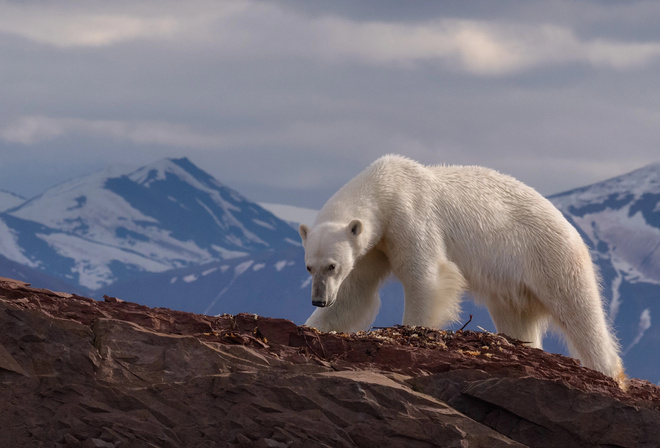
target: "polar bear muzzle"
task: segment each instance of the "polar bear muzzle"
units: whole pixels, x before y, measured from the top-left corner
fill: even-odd
[[[332,305],[334,302],[334,300],[328,297],[328,290],[327,283],[326,279],[314,278],[312,284],[312,304],[317,307],[326,307]]]

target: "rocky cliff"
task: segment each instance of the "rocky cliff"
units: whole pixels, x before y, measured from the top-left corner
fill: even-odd
[[[296,447],[300,446],[365,447],[407,446],[412,447],[654,447],[660,445],[660,387],[633,378],[627,392],[621,391],[611,379],[579,366],[574,360],[522,346],[519,342],[489,333],[461,332],[452,333],[422,328],[396,327],[355,334],[323,334],[287,321],[244,314],[213,317],[142,306],[108,297],[104,303],[73,295],[32,288],[21,282],[0,278],[0,428],[4,446],[129,447]]]

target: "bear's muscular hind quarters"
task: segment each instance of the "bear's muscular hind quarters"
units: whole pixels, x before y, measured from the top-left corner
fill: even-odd
[[[345,185],[323,206],[311,228],[303,224],[299,228],[305,251],[305,263],[312,276],[312,303],[318,307],[305,323],[322,331],[333,330],[347,332],[367,329],[374,320],[380,306],[379,285],[392,273],[402,282],[405,294],[403,324],[440,327],[458,318],[462,293],[468,290],[476,301],[487,306],[498,331],[540,348],[544,334],[551,324],[563,333],[571,351],[586,366],[602,372],[622,382],[624,377],[618,346],[605,318],[595,270],[587,248],[577,232],[553,205],[533,189],[508,176],[481,167],[425,166],[401,156],[383,156]]]

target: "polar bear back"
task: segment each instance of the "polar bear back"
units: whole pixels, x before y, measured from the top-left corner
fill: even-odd
[[[565,269],[575,265],[566,263],[568,259],[583,258],[581,265],[592,263],[586,247],[577,231],[550,202],[533,189],[511,177],[490,169],[470,167],[433,167],[428,169],[433,173],[430,177],[439,185],[434,198],[438,231],[443,233],[444,249],[448,257],[460,267],[474,294],[486,289],[492,291],[495,281],[506,287],[517,288],[519,284],[538,284],[539,278],[561,278],[575,275]]]
[[[425,166],[402,156],[388,155],[376,160],[364,171],[341,188],[319,212],[316,224],[330,220],[349,221],[356,218],[383,227],[373,231],[389,240],[401,240],[396,246],[405,247],[418,241],[425,241],[423,250],[441,253],[459,266],[470,286],[470,290],[478,295],[482,290],[492,291],[494,281],[504,287],[517,288],[520,282],[533,281],[524,277],[536,276],[541,272],[544,277],[570,275],[561,269],[567,253],[589,258],[588,252],[578,233],[550,202],[533,189],[512,177],[487,168],[475,166]],[[420,255],[418,251],[402,251],[403,256],[410,254]]]

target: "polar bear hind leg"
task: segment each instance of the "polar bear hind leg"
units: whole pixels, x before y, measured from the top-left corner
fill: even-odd
[[[620,356],[618,343],[609,326],[604,312],[597,277],[589,258],[589,262],[564,266],[565,271],[553,277],[563,279],[562,283],[554,282],[547,277],[545,282],[538,284],[537,296],[551,316],[552,323],[564,336],[572,355],[580,359],[583,366],[599,371],[619,381],[620,385],[625,386],[625,376]]]
[[[622,384],[625,379],[622,362],[618,354],[619,350],[618,343],[611,332],[600,304],[600,299],[586,300],[579,295],[586,293],[576,291],[575,294],[557,302],[572,302],[571,312],[566,312],[565,307],[556,306],[553,315],[553,323],[565,336],[567,344],[572,355],[580,359],[582,365],[601,372],[616,379]]]
[[[506,335],[521,341],[532,347],[542,349],[542,339],[547,330],[550,317],[548,313],[541,304],[531,296],[529,292],[514,296],[500,297],[492,297],[488,302],[488,310],[498,333],[502,333]]]
[[[440,328],[450,322],[457,321],[460,313],[460,305],[461,297],[466,288],[466,282],[462,274],[456,265],[449,261],[442,261],[433,269],[428,269],[426,273],[423,268],[414,264],[407,266],[403,269],[410,271],[405,274],[396,276],[403,282],[405,297],[403,324],[410,326],[420,326]]]

